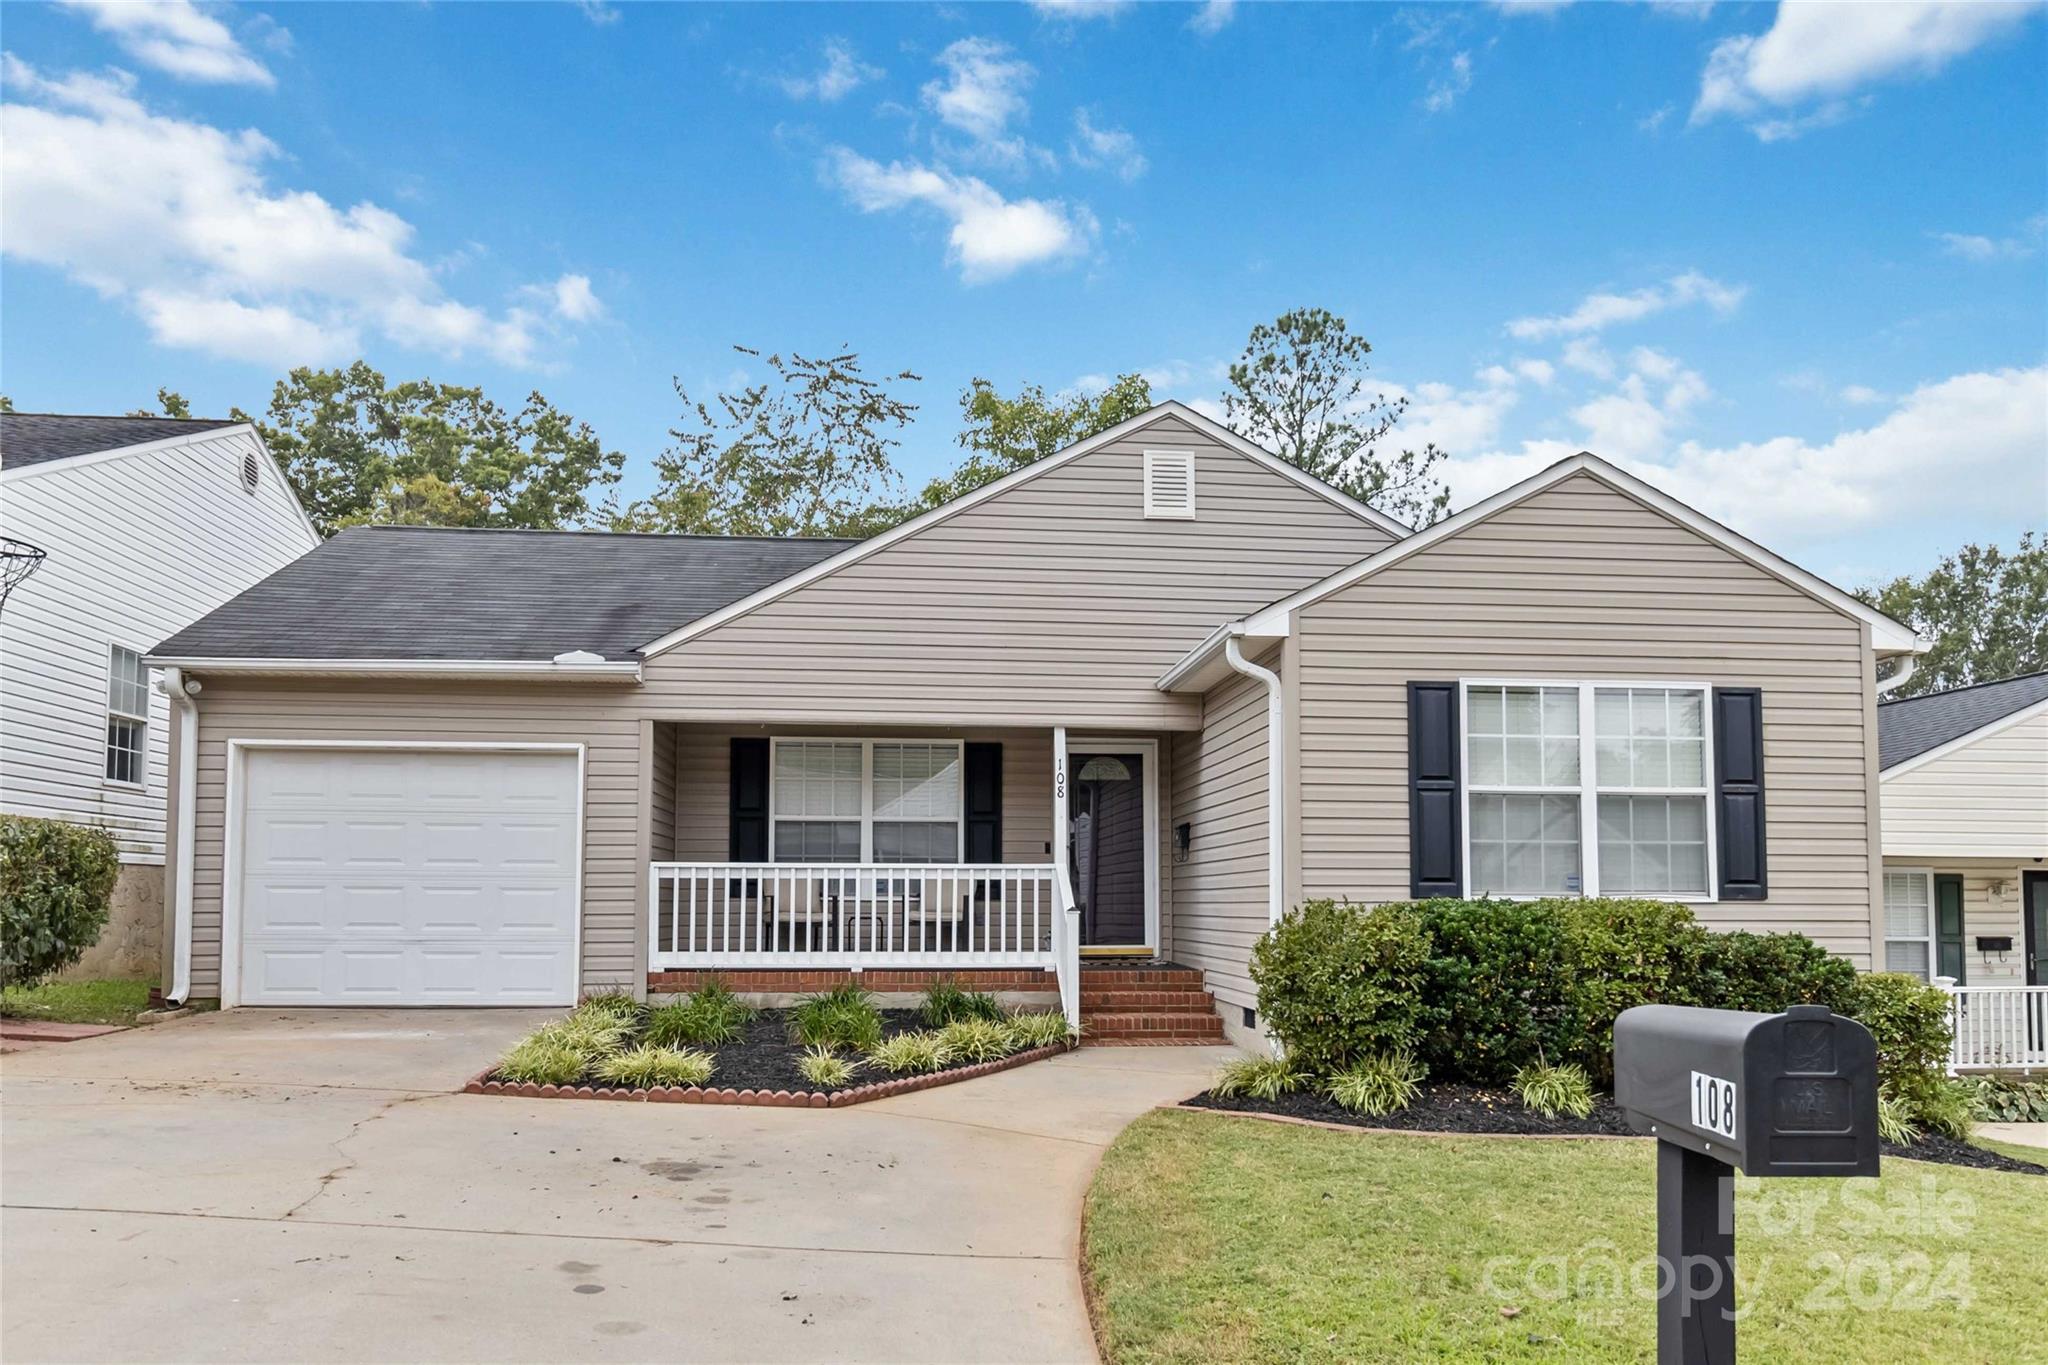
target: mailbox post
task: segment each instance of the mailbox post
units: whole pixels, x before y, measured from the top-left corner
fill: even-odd
[[[1636,1131],[1657,1137],[1658,1287],[1658,1365],[1730,1365],[1735,1360],[1733,1169],[1754,1176],[1871,1177],[1879,1174],[1876,1049],[1868,1030],[1820,1005],[1801,1005],[1777,1015],[1656,1005],[1625,1010],[1614,1024],[1615,1099]]]

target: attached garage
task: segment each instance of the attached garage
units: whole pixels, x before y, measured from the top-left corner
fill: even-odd
[[[235,745],[230,757],[228,868],[223,995],[244,1005],[521,1006],[570,1004],[577,997],[583,761],[578,746],[471,747],[451,745]]]

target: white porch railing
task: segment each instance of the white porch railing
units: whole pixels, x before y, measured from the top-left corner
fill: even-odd
[[[1954,1039],[1950,1068],[1952,1072],[1978,1070],[2030,1070],[2048,1068],[2048,986],[1959,986],[1944,976],[1935,981],[1950,993]]]

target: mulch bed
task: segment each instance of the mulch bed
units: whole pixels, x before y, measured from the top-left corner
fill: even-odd
[[[700,1048],[714,1056],[715,1069],[709,1086],[638,1088],[592,1079],[564,1086],[512,1082],[496,1078],[494,1065],[465,1084],[465,1093],[518,1095],[528,1097],[773,1105],[787,1107],[837,1107],[963,1080],[1052,1056],[1068,1049],[1064,1044],[1032,1049],[987,1062],[960,1065],[929,1073],[893,1074],[865,1064],[846,1087],[820,1088],[803,1078],[797,1067],[805,1046],[790,1039],[785,1009],[760,1009],[740,1038],[714,1048]],[[884,1038],[918,1031],[926,1026],[916,1010],[881,1010]]]
[[[1422,1133],[1545,1136],[1637,1136],[1609,1096],[1600,1096],[1592,1114],[1582,1120],[1564,1114],[1551,1119],[1527,1109],[1511,1091],[1447,1082],[1426,1084],[1413,1105],[1395,1113],[1374,1118],[1352,1113],[1320,1093],[1302,1090],[1267,1101],[1242,1096],[1221,1098],[1207,1092],[1184,1102],[1184,1107],[1233,1112],[1261,1113],[1349,1127]],[[1926,1134],[1910,1146],[1881,1143],[1883,1156],[2015,1173],[2048,1175],[2048,1168],[1940,1135]]]

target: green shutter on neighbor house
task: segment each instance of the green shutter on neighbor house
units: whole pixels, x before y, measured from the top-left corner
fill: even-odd
[[[1937,950],[1937,974],[1953,978],[1959,984],[1965,984],[1964,921],[1963,880],[1960,875],[1942,874],[1935,877],[1934,890]]]

